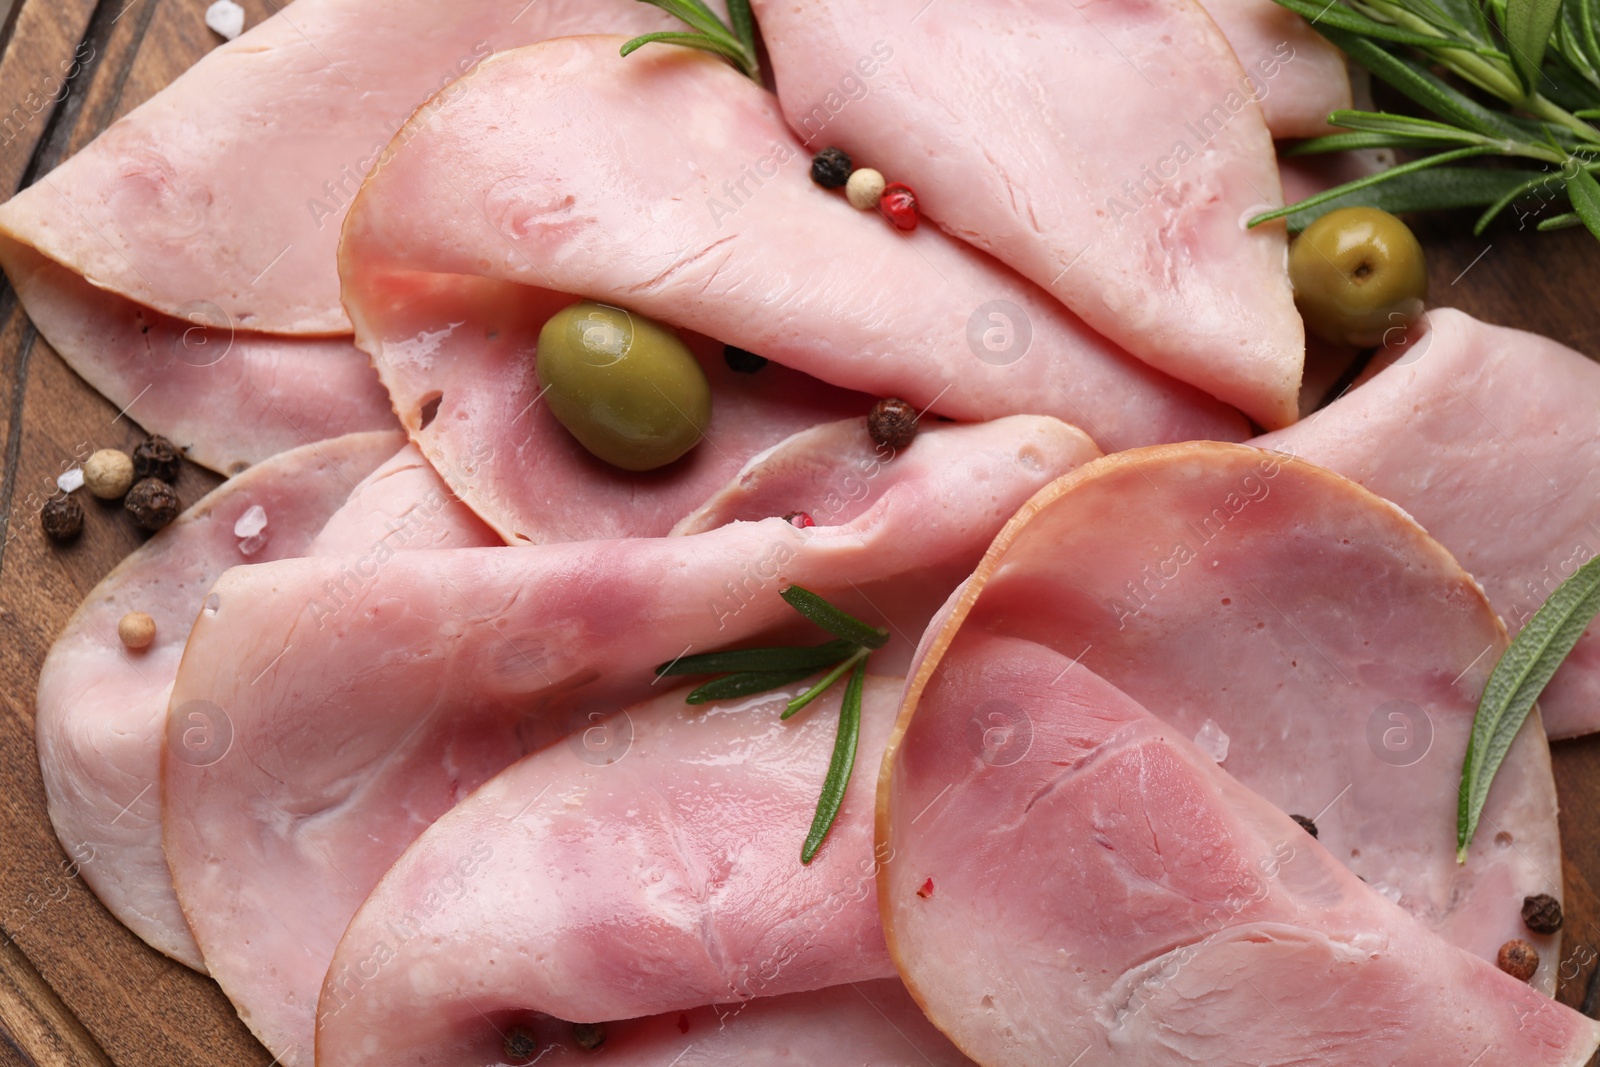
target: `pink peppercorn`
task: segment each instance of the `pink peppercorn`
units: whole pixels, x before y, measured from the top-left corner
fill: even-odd
[[[896,182],[888,185],[879,200],[879,209],[898,230],[909,231],[916,229],[919,219],[917,198],[913,190],[903,183]]]

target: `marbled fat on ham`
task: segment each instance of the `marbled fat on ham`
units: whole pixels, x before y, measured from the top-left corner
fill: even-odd
[[[1256,439],[1255,444],[1302,457],[1345,475],[1404,509],[1444,545],[1479,582],[1514,636],[1559,584],[1600,551],[1600,430],[1591,414],[1600,406],[1600,367],[1585,356],[1544,337],[1482,323],[1460,311],[1442,308],[1429,311],[1390,365],[1296,427]],[[1566,738],[1600,730],[1600,639],[1591,625],[1538,701],[1545,727],[1553,738]]]
[[[796,479],[796,508],[836,523],[800,530],[778,518],[732,524],[691,536],[537,546],[293,560],[229,572],[215,586],[216,610],[200,618],[175,684],[173,707],[202,699],[226,711],[240,757],[201,767],[169,760],[163,797],[166,852],[181,903],[212,972],[256,1034],[287,1064],[307,1062],[316,998],[341,934],[383,872],[432,821],[512,762],[580,726],[656,693],[651,667],[684,654],[748,642],[815,642],[818,634],[777,596],[789,582],[811,588],[846,608],[889,625],[896,638],[874,660],[875,670],[903,671],[916,636],[1009,516],[1040,486],[1098,454],[1086,435],[1052,418],[1019,416],[974,426],[930,426],[892,460],[839,456],[835,486],[847,498],[834,521],[823,517],[826,495],[812,479]],[[792,449],[771,453],[793,466]]]
[[[935,1024],[984,1067],[1078,1067],[1378,1063],[1398,1067],[1478,1064],[1482,1067],[1581,1067],[1600,1045],[1600,1025],[1436,936],[1348,870],[1286,815],[1238,782],[1184,736],[1084,666],[1033,641],[989,634],[956,621],[941,635],[911,686],[880,786],[879,846],[888,857],[878,879],[887,942],[908,985]],[[1028,730],[1029,744],[990,750],[974,727],[974,709],[998,705]]]
[[[340,253],[346,300],[362,347],[370,351],[406,425],[441,470],[467,424],[492,416],[503,426],[543,416],[531,367],[539,327],[564,294],[615,304],[761,355],[847,390],[902,398],[934,413],[971,421],[1019,413],[1052,415],[1079,426],[1104,448],[1196,438],[1240,440],[1239,414],[1123,353],[1013,271],[931,226],[905,236],[810,181],[804,150],[787,130],[773,97],[718,59],[685,49],[653,47],[619,58],[620,37],[573,37],[499,55],[479,66],[471,92],[455,95],[363,189],[348,217]],[[512,465],[477,493],[506,495],[525,470]],[[494,407],[480,399],[492,376]]]
[[[36,718],[37,744],[52,824],[69,854],[93,856],[81,866],[82,877],[111,912],[152,947],[196,969],[203,969],[202,958],[179,908],[161,846],[159,770],[167,720],[168,698],[191,624],[218,576],[229,567],[300,555],[358,482],[402,442],[398,431],[347,436],[281,454],[222,484],[127,558],[95,587],[51,648],[39,675]],[[117,621],[129,611],[144,611],[156,621],[156,641],[145,650],[128,650],[118,638]],[[249,553],[234,530],[236,520],[252,506],[265,509],[268,524]],[[203,731],[224,729],[221,723],[183,723]]]
[[[785,114],[813,151],[830,144],[914,189],[927,220],[997,257],[1059,298],[1088,324],[1144,361],[1243,410],[1263,426],[1278,427],[1294,421],[1305,339],[1285,270],[1283,227],[1244,228],[1248,215],[1282,203],[1272,140],[1233,50],[1195,0],[1119,0],[1080,6],[1055,0],[996,0],[980,4],[892,0],[870,3],[757,1]],[[860,93],[841,96],[842,80],[875,70]]]
[[[593,725],[507,769],[431,826],[382,879],[350,924],[327,973],[317,1020],[317,1064],[328,1067],[406,1060],[421,1064],[461,1063],[458,1050],[493,1031],[485,1018],[526,1011],[575,1022],[599,1022],[893,976],[876,908],[872,815],[877,770],[901,695],[903,678],[869,675],[864,690],[859,748],[846,798],[828,838],[812,863],[802,867],[800,854],[834,744],[843,685],[837,685],[793,720],[779,720],[785,704],[811,682],[740,700],[689,707],[685,689],[672,690]]]

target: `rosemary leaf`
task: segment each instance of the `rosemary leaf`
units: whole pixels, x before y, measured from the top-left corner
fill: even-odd
[[[754,671],[729,674],[706,683],[692,690],[685,698],[686,703],[696,705],[721,700],[737,699],[782,687],[810,676],[815,671],[809,667],[783,671]]]
[[[1451,161],[1493,153],[1495,149],[1482,146],[1473,146],[1443,152],[1391,168],[1385,171],[1349,182],[1291,205],[1249,219],[1250,227],[1285,217],[1291,214],[1320,206],[1347,194],[1396,180],[1406,175]]]
[[[1576,227],[1584,224],[1576,212],[1569,212],[1546,219],[1537,224],[1537,229],[1541,232],[1547,232]]]
[[[654,672],[659,676],[709,674],[731,672],[767,672],[790,671],[804,668],[814,670],[832,665],[847,657],[859,646],[841,639],[815,646],[764,648],[717,652],[684,657],[658,666]]]
[[[1587,170],[1579,168],[1567,185],[1568,193],[1575,213],[1592,234],[1600,239],[1600,182]]]
[[[1327,118],[1331,125],[1358,131],[1398,136],[1421,142],[1439,142],[1482,145],[1489,143],[1489,139],[1458,127],[1436,121],[1394,114],[1348,110],[1336,110]]]
[[[735,44],[726,44],[715,38],[703,34],[668,31],[664,31],[639,36],[628,41],[620,48],[620,55],[625,57],[647,44],[659,42],[675,44],[710,52],[738,62],[742,60],[742,50]]]
[[[1505,15],[1505,33],[1511,56],[1526,89],[1530,94],[1538,90],[1543,59],[1562,6],[1562,0],[1506,0]]]
[[[1427,146],[1433,142],[1415,137],[1384,133],[1352,132],[1332,134],[1297,142],[1282,149],[1279,155],[1287,157],[1305,156],[1360,149]]]
[[[1329,27],[1348,32],[1421,47],[1431,47],[1441,42],[1439,37],[1408,30],[1395,25],[1370,18],[1338,2],[1330,3],[1313,0],[1276,0],[1280,5],[1300,14],[1320,30]]]
[[[836,819],[852,774],[859,738],[863,693],[867,662],[863,655],[857,662],[843,695],[835,743],[829,767],[819,798],[814,818],[801,851],[802,864],[809,864],[816,856]]]
[[[734,34],[742,43],[753,59],[757,50],[755,23],[749,0],[728,0],[727,6],[730,26]]]
[[[1395,215],[1426,210],[1484,206],[1495,202],[1509,191],[1546,178],[1544,172],[1466,167],[1438,167],[1414,172],[1385,183],[1353,191],[1306,210],[1298,203],[1285,218],[1290,231],[1297,233],[1326,212],[1345,207],[1377,207]]]
[[[871,626],[836,607],[815,593],[796,585],[791,585],[782,591],[781,596],[794,609],[821,628],[866,649],[880,649],[889,639],[888,632]]]
[[[728,29],[703,0],[640,0],[643,2],[655,6],[684,22],[700,33],[712,36],[721,36],[728,35]]]
[[[848,670],[855,665],[864,663],[869,653],[868,649],[858,647],[857,651],[850,657],[836,666],[809,690],[789,702],[779,719],[786,720],[802,710],[828,689]]]
[[[1458,807],[1458,861],[1464,863],[1493,780],[1511,744],[1540,693],[1600,609],[1600,556],[1584,565],[1558,587],[1522,629],[1498,660],[1481,696],[1465,758]]]

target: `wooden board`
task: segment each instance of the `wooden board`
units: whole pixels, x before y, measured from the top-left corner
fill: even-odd
[[[139,427],[77,378],[29,325],[8,285],[0,288],[0,661],[0,1066],[35,1063],[41,1067],[267,1065],[272,1058],[250,1037],[214,984],[146,948],[108,915],[82,883],[61,873],[65,858],[48,825],[34,747],[33,712],[37,672],[54,636],[98,579],[139,543],[138,534],[111,508],[90,505],[84,538],[66,550],[47,545],[37,527],[37,509],[60,471],[95,447],[131,447],[140,437]],[[219,42],[203,25],[204,0],[19,0],[0,29],[0,109],[24,108],[28,117],[0,135],[0,199],[31,182],[156,91]],[[1469,217],[1429,219],[1418,230],[1429,252],[1433,303],[1455,305],[1490,321],[1536,330],[1600,357],[1600,318],[1593,299],[1600,290],[1600,248],[1576,230],[1547,236],[1517,231],[1514,219],[1480,239],[1469,236]],[[1567,854],[1565,877],[1569,919],[1562,1000],[1582,1002],[1600,950],[1600,830],[1600,743],[1599,739],[1557,745],[1555,760]],[[216,477],[190,466],[177,486],[184,501],[193,501],[218,482]],[[58,101],[54,75],[76,54],[92,56]],[[272,0],[244,0],[250,26],[272,13]]]

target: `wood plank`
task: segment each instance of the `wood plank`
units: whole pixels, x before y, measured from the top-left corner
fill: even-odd
[[[56,0],[24,3],[17,11],[5,49],[0,56],[0,85],[6,88],[0,104],[6,110],[0,117],[0,188],[9,193],[18,188],[38,147],[50,127],[93,73],[94,59],[92,44],[81,50],[96,0]]]

